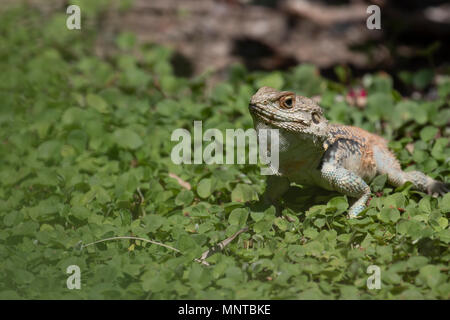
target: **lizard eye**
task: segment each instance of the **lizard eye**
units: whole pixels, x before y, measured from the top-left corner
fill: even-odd
[[[293,96],[291,95],[287,95],[289,96],[285,96],[280,99],[280,103],[281,107],[288,109],[292,108],[293,106]]]
[[[314,112],[313,114],[312,112],[312,119],[315,124],[318,124],[320,121],[320,115],[318,113]]]

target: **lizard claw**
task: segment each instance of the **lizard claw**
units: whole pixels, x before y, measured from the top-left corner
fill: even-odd
[[[427,192],[428,194],[434,196],[432,197],[442,196],[449,192],[450,184],[446,184],[442,182],[438,181],[433,181],[435,182],[431,183],[429,187],[427,188]]]

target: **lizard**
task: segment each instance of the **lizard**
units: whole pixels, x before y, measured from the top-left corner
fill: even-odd
[[[356,217],[366,208],[366,204],[371,195],[369,184],[377,175],[386,174],[388,183],[396,187],[400,186],[409,181],[413,183],[413,188],[434,196],[443,195],[449,191],[448,185],[434,179],[419,171],[404,172],[394,154],[389,150],[385,139],[358,127],[338,124],[330,124],[324,115],[323,109],[313,100],[289,91],[279,91],[264,85],[251,98],[249,105],[249,111],[253,119],[254,127],[258,134],[260,129],[278,129],[278,138],[279,161],[278,168],[272,168],[274,175],[269,175],[263,198],[268,203],[276,204],[279,199],[288,189],[292,181],[301,185],[314,185],[329,190],[336,191],[356,200],[350,207],[348,213],[350,218]],[[268,154],[272,148],[268,145]]]

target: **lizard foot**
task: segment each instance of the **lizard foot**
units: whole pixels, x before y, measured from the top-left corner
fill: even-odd
[[[450,185],[439,181],[434,180],[427,188],[427,193],[435,197],[440,196],[442,196],[449,192]]]

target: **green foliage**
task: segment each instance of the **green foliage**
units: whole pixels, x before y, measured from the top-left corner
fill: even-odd
[[[0,70],[0,298],[57,299],[145,299],[387,299],[450,299],[448,274],[450,193],[437,199],[412,190],[410,184],[394,190],[383,175],[372,182],[374,197],[360,219],[348,220],[345,215],[350,203],[346,197],[322,190],[293,187],[284,200],[282,215],[277,215],[274,208],[261,208],[258,199],[264,190],[265,179],[256,165],[174,165],[170,159],[172,131],[177,128],[193,129],[193,120],[203,120],[203,129],[252,128],[252,121],[247,109],[249,99],[258,86],[269,85],[311,96],[321,94],[324,110],[331,121],[357,125],[391,139],[391,147],[407,170],[421,170],[438,179],[448,180],[450,152],[448,146],[448,79],[438,85],[439,98],[433,101],[398,99],[389,76],[369,75],[363,80],[369,95],[367,109],[359,110],[334,99],[345,92],[343,85],[324,80],[313,65],[302,65],[284,73],[249,73],[241,66],[232,67],[228,81],[220,83],[207,95],[203,77],[190,80],[176,77],[170,64],[171,50],[155,46],[138,46],[133,35],[123,33],[117,37],[115,53],[106,61],[93,54],[93,29],[97,7],[92,5],[91,21],[82,32],[66,30],[64,16],[55,15],[43,27],[39,14],[23,8],[3,13],[0,18]],[[194,261],[206,250],[245,226],[250,227],[222,251],[208,258],[209,267]],[[81,270],[82,290],[68,290],[66,267],[77,264]],[[368,265],[378,265],[381,269],[382,290],[367,290]],[[168,248],[138,240],[114,240],[83,246],[99,239],[130,235],[150,239],[177,248],[181,254]],[[429,70],[411,76],[411,85],[420,88],[429,85]],[[344,82],[348,80],[343,70],[337,70]]]

